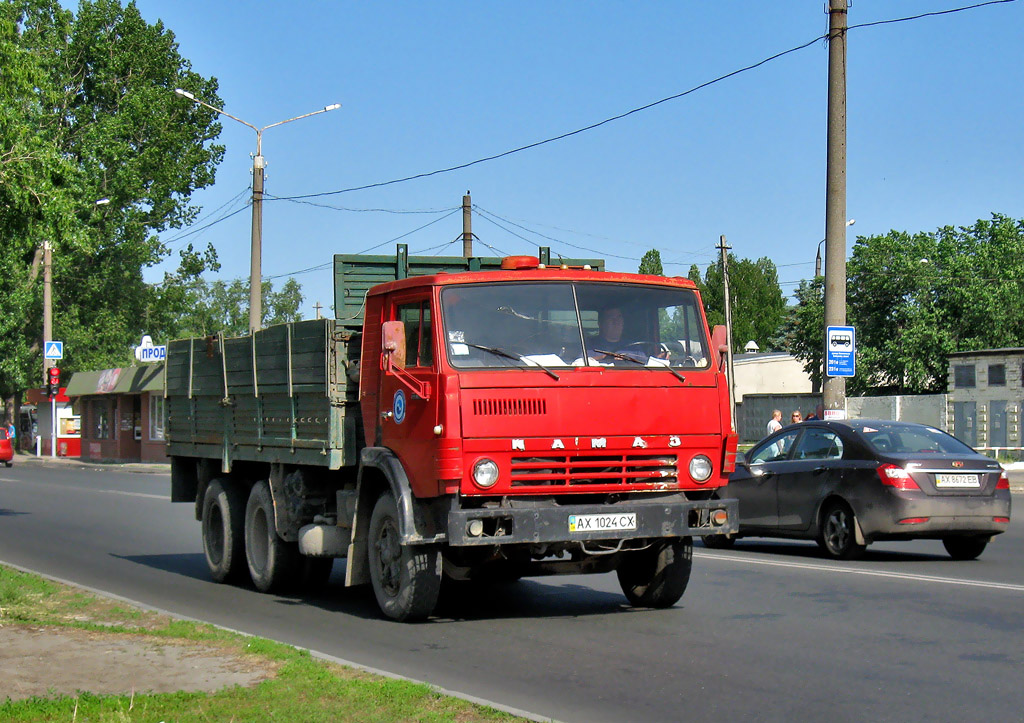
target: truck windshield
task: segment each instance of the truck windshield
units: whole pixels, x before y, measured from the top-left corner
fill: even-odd
[[[696,294],[692,290],[634,284],[552,282],[516,283],[453,285],[442,290],[441,299],[445,344],[449,362],[456,368],[604,366],[635,370],[640,366],[700,369],[709,367],[705,329]]]

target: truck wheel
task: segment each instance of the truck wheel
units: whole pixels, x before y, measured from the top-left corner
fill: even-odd
[[[617,574],[621,588],[631,604],[636,607],[666,608],[675,604],[684,594],[690,575],[692,563],[692,538],[686,537],[659,542],[644,550],[627,553],[619,564]]]
[[[436,606],[441,585],[440,555],[436,547],[401,545],[397,506],[391,492],[385,492],[377,500],[370,519],[368,545],[369,570],[373,589],[380,609],[386,616],[399,621],[421,620],[429,616]]]
[[[203,499],[201,524],[203,545],[206,560],[213,579],[220,583],[238,581],[245,572],[244,520],[245,504],[243,493],[236,486],[219,479],[214,479],[208,485]]]
[[[272,499],[268,481],[263,480],[252,486],[245,512],[245,550],[249,573],[255,587],[262,592],[280,591],[297,578],[300,562],[297,545],[283,541],[277,533]]]

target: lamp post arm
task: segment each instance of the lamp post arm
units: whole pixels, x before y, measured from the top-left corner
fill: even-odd
[[[296,117],[270,124],[258,130],[261,132],[267,130],[267,129],[305,118],[315,115],[334,110],[340,107],[340,104],[333,104],[322,108]]]
[[[179,88],[175,89],[175,93],[209,109],[234,120],[250,128],[258,133],[261,131],[257,127],[221,109],[207,103],[194,96],[194,94]]]

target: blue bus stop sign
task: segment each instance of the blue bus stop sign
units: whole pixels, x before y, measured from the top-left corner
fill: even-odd
[[[856,351],[854,327],[846,326],[829,326],[826,330],[825,348],[826,368],[826,376],[833,377],[853,377],[855,373],[855,359]]]

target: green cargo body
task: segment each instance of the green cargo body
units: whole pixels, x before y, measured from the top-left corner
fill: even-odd
[[[228,338],[217,336],[174,341],[168,345],[166,376],[168,411],[168,452],[171,456],[219,459],[224,473],[237,461],[312,465],[336,469],[357,464],[359,331],[341,325],[331,318],[276,325],[244,337]]]

